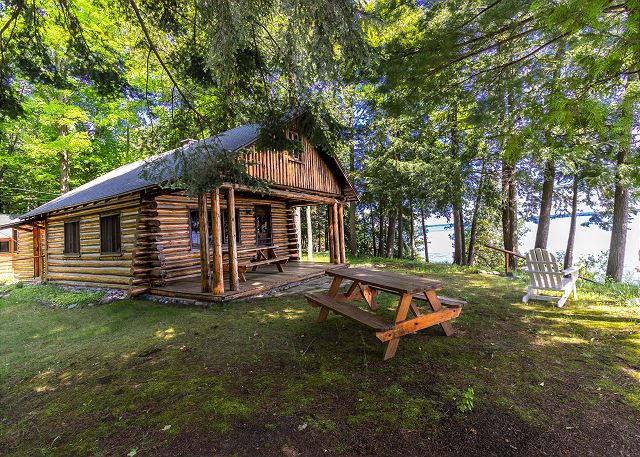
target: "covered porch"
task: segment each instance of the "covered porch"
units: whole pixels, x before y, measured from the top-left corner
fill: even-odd
[[[232,290],[229,277],[224,278],[225,285],[224,292],[215,295],[210,292],[202,292],[201,281],[199,277],[193,277],[181,279],[162,286],[151,288],[150,293],[154,295],[188,299],[211,302],[222,302],[259,295],[274,290],[292,287],[304,281],[323,276],[328,268],[335,268],[337,265],[327,262],[316,262],[293,260],[286,263],[281,273],[275,265],[266,265],[255,270],[245,272],[246,281],[240,282],[236,290]]]
[[[277,246],[271,210],[266,216],[255,214],[255,245],[240,249],[237,242],[236,205],[236,192],[249,190],[241,186],[228,184],[212,190],[210,194],[202,194],[198,199],[198,212],[200,248],[200,278],[187,278],[174,281],[152,289],[151,293],[162,295],[173,294],[179,296],[210,301],[222,301],[246,297],[322,275],[329,265],[345,264],[344,222],[343,201],[332,197],[274,189],[268,189],[268,196],[282,199],[292,217],[286,221],[285,232],[281,233],[280,241],[286,241],[287,246],[283,253],[282,246]],[[302,262],[301,247],[300,207],[319,204],[328,206],[329,220],[330,263]],[[248,251],[257,255],[249,260],[240,261],[239,254]],[[207,211],[211,213],[211,224],[208,223]],[[225,209],[221,205],[222,197],[225,201]],[[257,204],[263,199],[257,196]],[[223,237],[227,243],[223,248]],[[223,225],[223,215],[226,221]]]

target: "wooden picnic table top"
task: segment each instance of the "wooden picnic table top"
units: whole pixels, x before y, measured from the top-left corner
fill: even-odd
[[[357,281],[364,284],[383,289],[400,293],[408,293],[412,294],[422,292],[426,290],[436,290],[441,288],[445,285],[440,281],[427,278],[399,274],[391,272],[354,267],[342,268],[333,268],[326,271],[326,275]]]

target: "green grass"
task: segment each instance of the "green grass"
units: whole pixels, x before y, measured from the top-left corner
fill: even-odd
[[[376,259],[358,259],[353,262],[442,279],[448,285],[442,293],[471,303],[454,323],[457,335],[445,339],[436,327],[402,339],[396,358],[382,362],[382,346],[366,329],[333,314],[324,324],[315,323],[317,310],[309,307],[300,294],[216,305],[209,309],[169,307],[152,302],[124,300],[101,306],[85,306],[99,300],[100,294],[69,292],[50,286],[0,286],[8,295],[0,299],[0,455],[125,455],[134,448],[141,454],[170,453],[186,439],[207,455],[227,442],[221,453],[247,455],[262,436],[261,452],[279,454],[283,445],[297,446],[303,455],[321,441],[328,454],[354,454],[354,446],[390,445],[389,437],[415,436],[436,443],[456,429],[486,437],[497,424],[482,419],[491,412],[497,419],[544,431],[571,424],[584,430],[595,417],[606,417],[617,423],[631,423],[640,413],[640,308],[626,305],[628,298],[637,297],[637,287],[581,286],[579,299],[559,309],[545,302],[520,303],[526,283],[520,278],[510,279],[447,266]],[[395,298],[382,294],[379,299],[382,314],[392,315]],[[473,392],[472,408],[458,408],[469,403],[469,391]],[[585,452],[592,443],[583,437]]]

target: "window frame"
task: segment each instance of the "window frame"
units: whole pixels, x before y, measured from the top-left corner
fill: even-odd
[[[298,163],[303,163],[302,158],[304,154],[304,145],[301,134],[296,130],[292,129],[288,129],[285,133],[286,139],[293,142],[299,142],[301,149],[299,152],[291,151],[287,151],[287,155],[289,160],[290,161]]]
[[[122,255],[122,242],[121,219],[121,212],[111,213],[104,214],[99,216],[100,234],[100,250],[101,256],[118,256]],[[117,217],[117,224],[116,231],[117,237],[115,238],[118,250],[112,250],[110,251],[104,250],[104,244],[105,238],[103,230],[103,220],[107,219],[108,218]]]
[[[18,252],[19,242],[19,236],[17,227],[12,229],[13,248],[13,252]]]
[[[0,254],[10,254],[12,253],[11,248],[12,240],[8,239],[2,239],[4,240],[0,240],[0,246],[4,245],[6,243],[7,250],[4,250],[0,248]]]
[[[227,207],[221,209],[221,228],[222,246],[228,246],[228,230],[225,230],[225,224],[227,216]],[[241,231],[240,214],[240,210],[237,206],[235,209],[236,241],[236,245],[241,245]]]
[[[66,257],[80,257],[81,253],[80,232],[80,218],[75,218],[73,219],[68,219],[63,221],[63,255]],[[77,251],[67,251],[67,228],[68,224],[77,224]]]
[[[197,237],[198,241],[194,244],[193,235],[193,222],[194,218],[199,219],[198,208],[194,207],[188,207],[188,218],[189,238],[190,250],[199,250],[201,246],[200,240],[200,236]],[[228,233],[224,229],[224,223],[226,219],[226,208],[221,208],[221,224],[222,246],[228,246]],[[240,209],[236,207],[236,244],[241,245],[241,232],[240,213]],[[211,232],[212,218],[211,211],[208,207],[207,211],[209,227],[209,243],[212,243],[212,230]],[[199,221],[198,221],[198,232],[199,230]]]
[[[273,219],[272,206],[265,204],[254,205],[254,218],[255,234],[255,238],[256,246],[273,246],[273,227],[272,223]],[[259,241],[258,222],[258,218],[257,209],[261,207],[268,208],[268,220],[269,230],[268,243],[264,244]]]
[[[201,246],[199,232],[200,234],[199,217],[199,212],[197,207],[193,207],[189,206],[191,207],[187,207],[188,222],[189,236],[189,240],[190,250],[199,250]],[[195,214],[195,218],[198,222],[198,232],[197,243],[194,243],[193,238],[193,228],[192,223],[194,219],[191,214]],[[209,226],[211,223],[211,213],[210,209],[207,209],[208,220]],[[211,238],[211,231],[209,231],[209,242],[211,243],[212,239]]]

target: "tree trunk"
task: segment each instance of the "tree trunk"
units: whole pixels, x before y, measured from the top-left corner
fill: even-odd
[[[402,203],[398,203],[397,213],[398,227],[398,233],[397,237],[398,239],[397,258],[403,258],[404,254],[403,249],[403,230],[404,232],[403,225],[403,208]]]
[[[427,231],[424,212],[424,207],[421,207],[421,217],[422,229],[424,248],[424,252],[425,262],[429,264],[429,259],[428,240]]]
[[[475,253],[477,238],[477,227],[479,215],[481,211],[482,199],[484,188],[486,165],[486,160],[483,160],[480,175],[480,179],[474,205],[470,230],[470,235],[467,259],[467,265],[474,265],[475,261]]]
[[[517,200],[515,170],[514,166],[503,159],[502,168],[502,222],[504,249],[515,252],[517,248]],[[515,270],[517,266],[517,258],[511,256],[509,264],[510,270]]]
[[[461,208],[459,212],[460,239],[461,242],[460,247],[461,264],[464,265],[466,264],[466,257],[465,255],[466,251],[465,236],[464,213]]]
[[[573,253],[577,221],[577,213],[578,191],[578,176],[574,176],[572,192],[571,219],[570,224],[569,235],[568,237],[564,260],[564,269],[570,268],[573,264]]]
[[[373,211],[373,207],[370,212],[370,223],[371,229],[372,249],[372,254],[375,258],[376,254],[376,245],[375,224],[375,220]]]
[[[617,282],[622,281],[628,224],[629,208],[629,192],[627,187],[624,182],[624,176],[622,170],[627,163],[633,140],[633,132],[635,123],[630,120],[626,137],[619,146],[616,159],[617,171],[616,169],[613,217],[609,253],[606,271],[606,276]],[[633,104],[628,96],[629,86],[629,80],[627,80],[625,88],[625,95],[622,102],[623,106],[623,119],[630,119],[633,115]]]
[[[59,180],[60,188],[60,193],[63,194],[69,192],[70,188],[69,154],[66,149],[59,152],[59,156],[60,162],[60,182]]]
[[[462,236],[461,218],[459,206],[456,204],[454,204],[452,212],[454,235],[454,248],[453,263],[459,265],[463,265],[463,258],[464,254],[462,250],[463,239]]]
[[[349,207],[349,218],[350,240],[350,250],[352,256],[357,256],[357,244],[356,221],[356,202],[352,201]]]
[[[394,212],[389,215],[388,220],[387,233],[387,237],[385,249],[385,257],[390,258],[393,256],[393,249],[395,244],[396,226],[396,217],[397,213]]]
[[[552,158],[546,161],[544,173],[544,180],[542,189],[541,202],[535,244],[535,248],[546,249],[547,247],[548,237],[550,225],[553,200],[554,184],[556,172],[555,162]]]
[[[461,178],[459,169],[455,169],[454,174],[451,180],[451,201],[454,235],[454,243],[453,264],[462,265],[465,263],[464,250],[464,230],[462,212],[462,193],[463,183]],[[455,101],[451,107],[448,114],[450,126],[450,155],[457,167],[460,151],[460,144],[458,134],[458,107]]]
[[[377,255],[382,258],[384,254],[384,214],[382,204],[379,204],[378,210],[379,214],[379,219],[378,242],[378,246]]]
[[[414,213],[413,202],[410,202],[410,218],[409,220],[410,224],[409,231],[410,247],[410,251],[411,259],[414,260],[416,259],[416,253],[415,232],[415,228]]]

